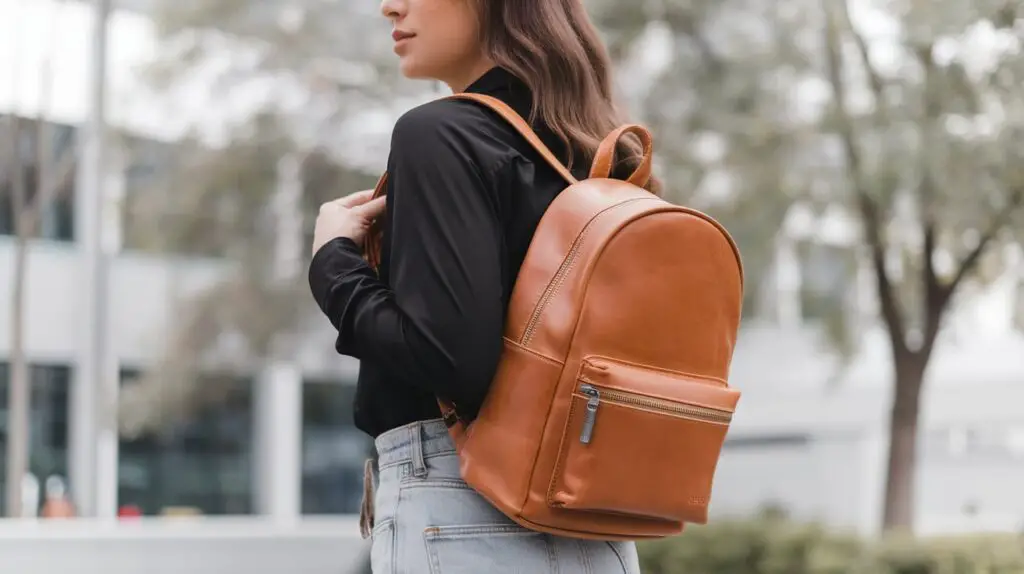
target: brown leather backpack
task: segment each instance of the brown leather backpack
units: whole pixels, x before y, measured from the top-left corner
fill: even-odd
[[[579,182],[542,143],[520,116],[497,98],[463,92],[449,97],[474,100],[500,113],[566,179],[568,186],[551,204],[539,224],[513,290],[504,332],[504,350],[495,379],[477,418],[468,424],[458,418],[456,405],[440,399],[441,410],[459,452],[463,479],[509,518],[528,529],[571,537],[612,540],[641,540],[677,534],[686,523],[706,523],[714,473],[740,392],[726,383],[740,321],[743,281],[739,251],[724,228],[705,214],[669,203],[641,188],[651,176],[652,137],[646,129],[633,123],[616,129],[600,145],[588,179]],[[628,181],[608,179],[617,142],[628,131],[642,140],[644,158]],[[381,230],[374,229],[367,242],[367,258],[376,266]],[[386,173],[378,184],[376,195],[384,193]]]

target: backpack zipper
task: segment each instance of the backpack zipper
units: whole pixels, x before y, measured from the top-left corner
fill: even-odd
[[[589,444],[591,440],[597,412],[600,402],[601,392],[594,387],[588,384],[580,385],[580,391],[588,396],[583,427],[580,438],[580,442],[584,444]]]
[[[525,346],[529,342],[533,335],[543,311],[547,304],[561,285],[567,275],[570,268],[577,257],[584,238],[591,224],[596,218],[596,216],[587,223],[572,245],[569,252],[558,269],[552,281],[545,290],[532,315],[528,323],[520,343]]]
[[[599,407],[602,402],[634,407],[656,412],[700,421],[723,424],[729,424],[732,419],[732,413],[717,409],[681,403],[664,399],[650,397],[622,391],[606,389],[602,391],[591,384],[586,383],[579,385],[579,391],[588,397],[584,418],[583,426],[579,440],[581,444],[590,444]]]
[[[593,216],[584,226],[574,241],[552,280],[546,288],[535,308],[520,340],[521,345],[527,345],[533,336],[542,314],[545,308],[564,281],[577,258],[584,239],[592,224],[602,215],[608,211],[638,200],[651,199],[644,197],[628,199],[617,204],[607,207]]]

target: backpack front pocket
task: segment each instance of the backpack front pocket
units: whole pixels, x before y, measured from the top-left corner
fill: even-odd
[[[548,495],[549,505],[568,510],[611,513],[695,523],[706,523],[714,473],[740,393],[721,382],[602,359],[589,359],[582,367],[574,389],[572,401]]]

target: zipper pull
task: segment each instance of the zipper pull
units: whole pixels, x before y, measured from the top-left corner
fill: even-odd
[[[600,401],[600,393],[597,389],[590,385],[585,384],[580,386],[580,391],[589,396],[586,406],[585,417],[580,438],[581,444],[589,444],[592,438],[593,430]]]

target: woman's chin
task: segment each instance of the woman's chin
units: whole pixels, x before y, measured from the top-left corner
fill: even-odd
[[[416,64],[415,59],[409,56],[400,57],[399,68],[403,76],[411,79],[417,77],[418,67]]]
[[[428,66],[423,66],[422,63],[418,62],[413,57],[407,56],[401,59],[399,67],[400,71],[405,78],[416,80],[431,79],[435,79],[434,75],[431,71]]]

